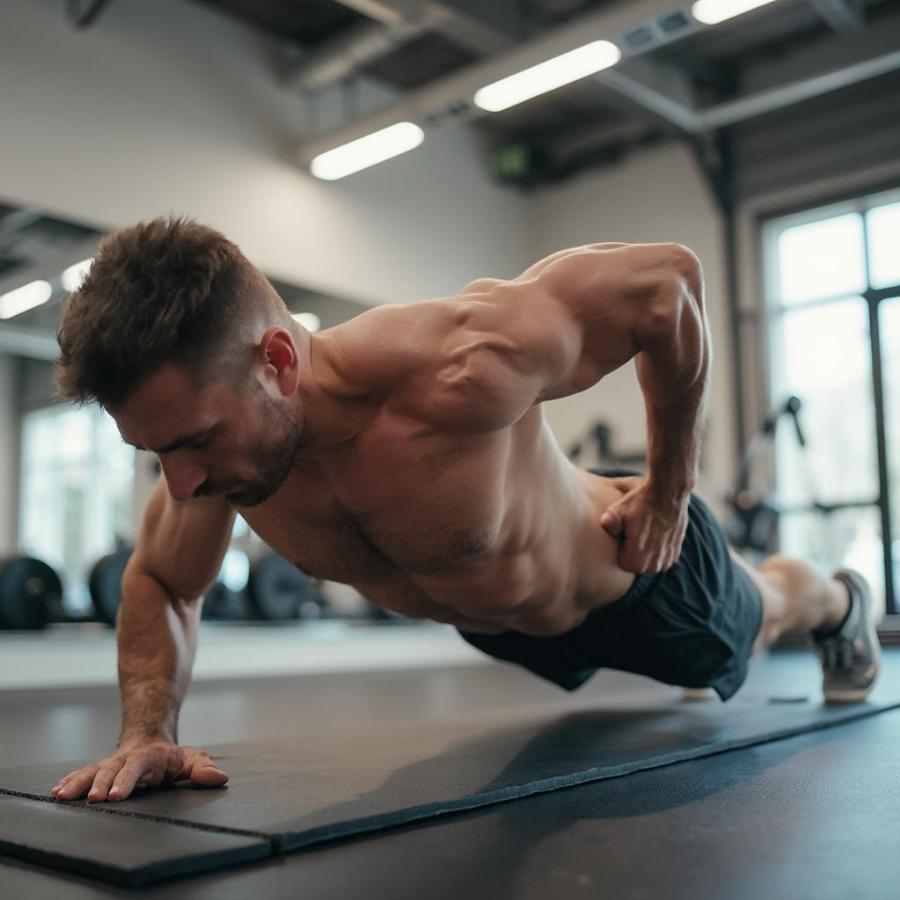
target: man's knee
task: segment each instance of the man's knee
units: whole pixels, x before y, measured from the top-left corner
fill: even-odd
[[[731,554],[735,564],[744,571],[756,588],[762,603],[762,622],[757,639],[753,647],[753,652],[757,652],[763,646],[773,643],[781,633],[787,608],[787,593],[788,587],[785,576],[780,567],[780,557],[772,556],[758,569],[751,566],[737,552],[732,550]],[[765,568],[769,562],[773,563],[772,568]]]

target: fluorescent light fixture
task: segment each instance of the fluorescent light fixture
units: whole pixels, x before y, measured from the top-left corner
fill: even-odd
[[[490,112],[500,111],[610,67],[620,60],[621,52],[615,44],[605,40],[598,40],[550,59],[483,87],[476,92],[473,102],[479,107]]]
[[[93,262],[93,258],[88,258],[67,268],[62,272],[61,281],[64,290],[71,293],[79,289]]]
[[[321,327],[321,321],[318,315],[308,312],[294,314],[292,318],[296,321],[304,328],[308,331],[313,332],[317,332]]]
[[[52,285],[48,282],[43,280],[36,280],[0,296],[0,319],[9,319],[45,303],[50,299],[53,293]]]
[[[759,7],[766,5],[775,0],[698,0],[692,6],[691,13],[696,20],[704,24],[713,25],[742,14]]]
[[[311,162],[311,173],[322,180],[336,180],[394,157],[418,147],[424,141],[424,131],[412,122],[400,122],[318,155]]]

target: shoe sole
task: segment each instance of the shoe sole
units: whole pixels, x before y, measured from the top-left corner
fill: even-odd
[[[868,688],[855,691],[833,689],[825,692],[825,699],[827,704],[849,704],[861,702],[866,699],[874,687],[875,681]],[[875,679],[877,680],[878,674],[876,673]]]

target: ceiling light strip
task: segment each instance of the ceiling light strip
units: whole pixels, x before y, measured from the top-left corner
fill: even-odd
[[[9,319],[35,308],[49,301],[53,293],[52,285],[48,282],[43,280],[36,280],[0,296],[0,319]]]
[[[424,131],[412,122],[400,122],[382,129],[320,154],[312,160],[310,168],[313,175],[324,180],[336,180],[412,150],[419,146],[424,139]]]
[[[480,108],[489,112],[501,111],[558,88],[597,73],[613,65],[621,59],[621,51],[614,43],[604,40],[597,40],[530,67],[480,88],[475,94],[473,103]]]

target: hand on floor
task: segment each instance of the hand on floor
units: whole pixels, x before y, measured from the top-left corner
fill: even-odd
[[[87,795],[88,803],[125,800],[136,789],[188,780],[197,786],[216,787],[226,784],[229,776],[213,762],[205,751],[195,747],[182,747],[163,740],[121,746],[116,754],[68,774],[50,792],[57,800],[73,800]]]

